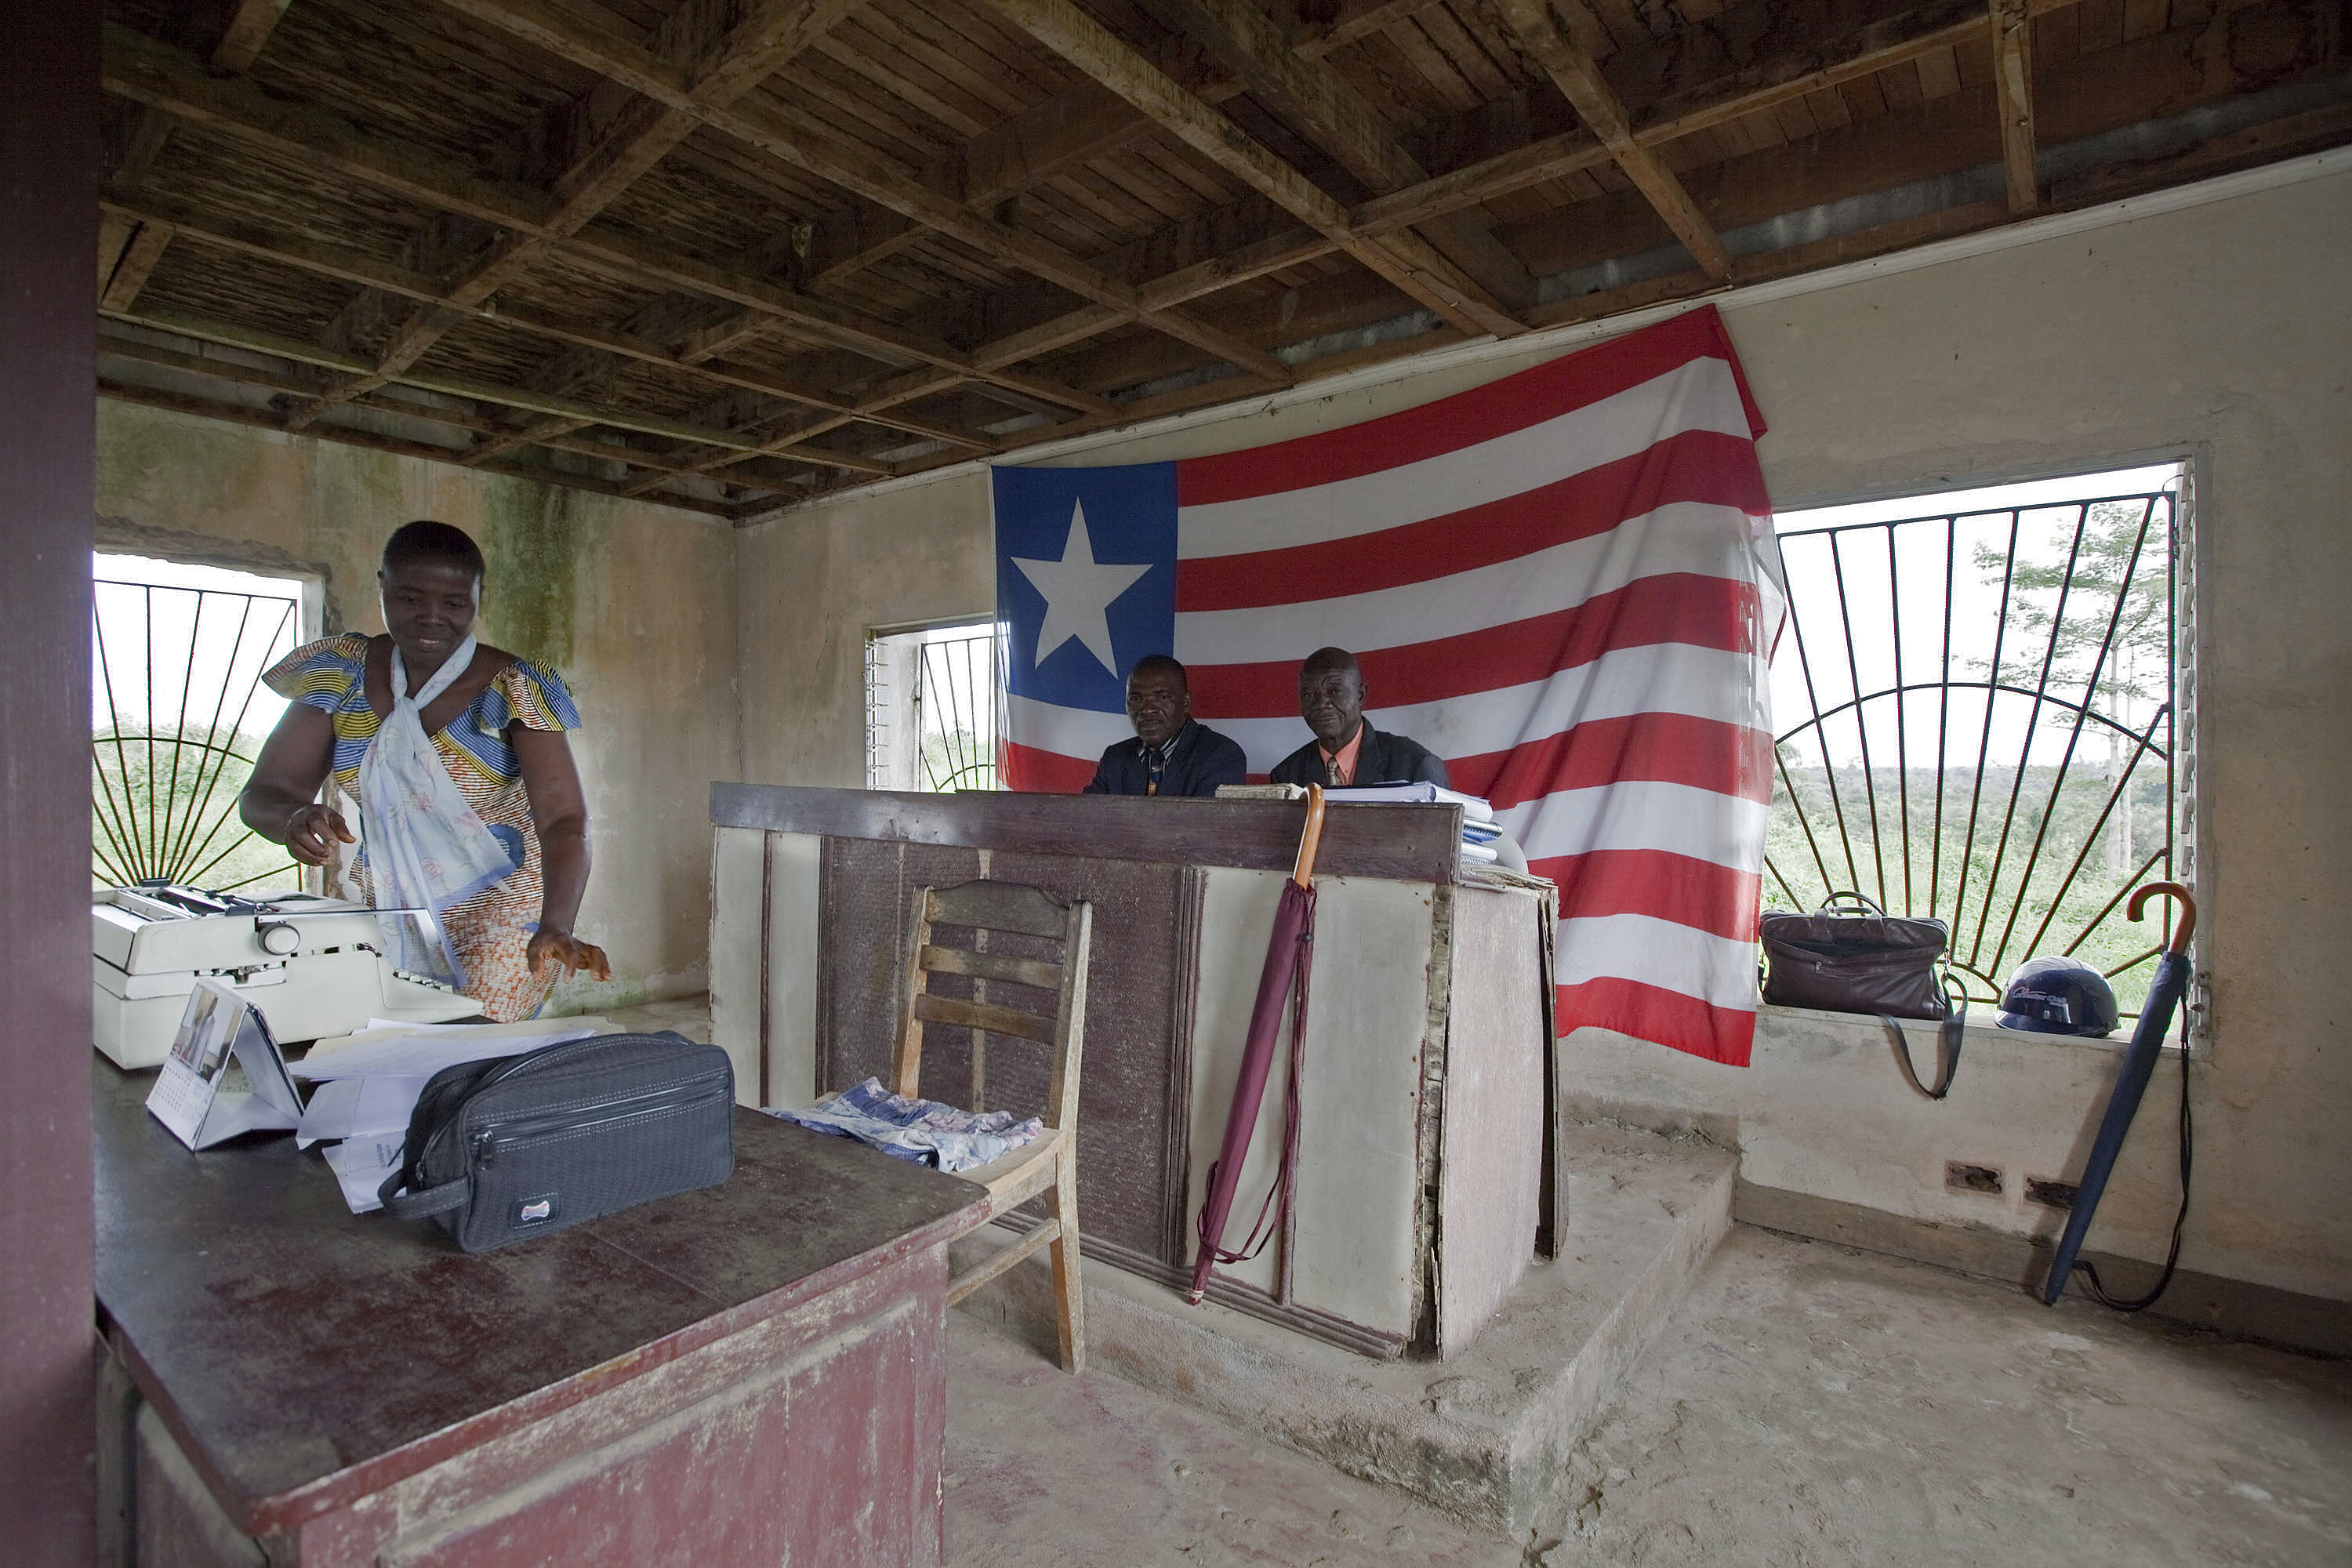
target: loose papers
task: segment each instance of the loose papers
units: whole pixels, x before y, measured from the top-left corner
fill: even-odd
[[[330,1145],[321,1152],[336,1177],[349,1210],[355,1215],[375,1211],[382,1207],[379,1193],[383,1181],[402,1164],[405,1134],[354,1138]]]
[[[519,1054],[611,1031],[610,1020],[599,1016],[500,1025],[416,1025],[372,1020],[369,1028],[339,1039],[321,1042],[289,1071],[318,1085],[296,1131],[301,1142],[340,1140],[322,1152],[353,1214],[378,1209],[380,1184],[401,1164],[409,1119],[427,1082],[444,1068]]]
[[[317,1081],[385,1074],[427,1077],[447,1066],[529,1051],[545,1046],[610,1031],[609,1020],[599,1016],[500,1025],[405,1025],[373,1021],[369,1028],[339,1040],[320,1042],[304,1059],[289,1068],[298,1079]]]

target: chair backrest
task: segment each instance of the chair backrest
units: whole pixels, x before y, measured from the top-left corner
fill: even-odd
[[[950,888],[921,888],[915,900],[905,952],[905,998],[891,1086],[900,1095],[919,1095],[927,1023],[971,1030],[973,1110],[985,1109],[985,1036],[1005,1036],[1043,1045],[1050,1050],[1043,1122],[1051,1129],[1076,1125],[1092,912],[1087,901],[1060,900],[1031,885],[977,879]],[[970,931],[971,946],[943,944],[939,926]],[[944,994],[933,988],[933,976],[949,977],[943,990],[970,995]]]

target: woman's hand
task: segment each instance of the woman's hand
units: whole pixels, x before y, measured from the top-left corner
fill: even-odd
[[[347,844],[358,841],[338,812],[323,805],[312,804],[299,807],[288,816],[283,831],[285,847],[296,860],[306,865],[323,867],[330,862],[332,853],[331,838]]]
[[[553,930],[542,924],[530,939],[526,952],[530,969],[535,976],[542,973],[543,964],[559,963],[566,974],[583,970],[599,981],[611,980],[609,963],[602,949],[575,938],[571,932]]]

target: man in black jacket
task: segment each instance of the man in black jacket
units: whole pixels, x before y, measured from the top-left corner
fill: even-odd
[[[1272,782],[1332,787],[1427,781],[1444,787],[1449,781],[1443,761],[1410,738],[1378,731],[1361,718],[1367,693],[1357,659],[1345,650],[1327,647],[1312,654],[1301,667],[1298,681],[1301,715],[1317,738],[1276,764],[1270,773]]]
[[[1213,796],[1219,784],[1245,783],[1246,761],[1239,744],[1192,720],[1185,668],[1170,655],[1149,655],[1136,661],[1127,683],[1127,710],[1137,738],[1112,746],[1102,754],[1096,775],[1082,793],[1121,795]]]

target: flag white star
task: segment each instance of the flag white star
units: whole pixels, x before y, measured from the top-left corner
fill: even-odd
[[[1064,552],[1060,561],[1012,558],[1013,563],[1046,600],[1046,611],[1036,645],[1035,662],[1040,665],[1066,640],[1077,639],[1115,678],[1118,674],[1107,615],[1108,607],[1150,570],[1149,564],[1097,564],[1094,559],[1082,502],[1076,502]]]

